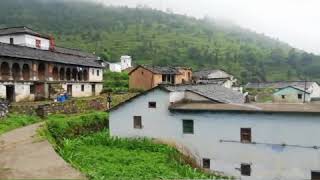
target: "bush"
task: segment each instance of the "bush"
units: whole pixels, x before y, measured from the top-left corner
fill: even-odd
[[[90,113],[77,115],[75,116],[59,115],[55,115],[49,116],[47,123],[47,128],[49,132],[52,137],[58,144],[62,142],[64,138],[72,139],[78,136],[90,134],[94,132],[100,131],[108,127],[108,124],[107,113],[103,112],[92,112]]]
[[[104,73],[104,92],[127,92],[129,88],[129,77],[127,73],[123,72],[122,73],[116,72],[111,72],[109,71]]]

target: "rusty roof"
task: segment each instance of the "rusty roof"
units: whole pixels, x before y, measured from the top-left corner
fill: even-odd
[[[235,112],[256,113],[320,113],[320,104],[276,104],[272,103],[268,104],[266,103],[248,104],[216,104],[212,103],[194,102],[183,102],[181,103],[173,104],[168,108],[172,111],[182,111],[184,112],[189,111],[193,111],[216,112]]]

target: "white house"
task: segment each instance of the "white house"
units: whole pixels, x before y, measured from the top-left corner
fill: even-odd
[[[224,71],[219,69],[214,69],[216,70],[205,70],[197,71],[193,73],[193,81],[197,84],[218,84],[224,86],[224,87],[232,89],[236,91],[242,92],[243,90],[243,88],[236,85],[237,83],[237,79],[232,75]]]
[[[109,62],[105,64],[102,65],[106,67],[106,68],[112,72],[122,72],[124,70],[132,67],[132,58],[129,56],[125,55],[120,57],[120,62],[114,63],[109,63]]]
[[[300,104],[296,105],[288,104],[239,104],[235,94],[223,94],[216,89],[213,94],[202,90],[199,86],[194,88],[167,86],[159,86],[126,101],[110,110],[109,122],[111,135],[121,137],[141,137],[156,138],[165,141],[174,142],[190,150],[203,167],[242,179],[260,180],[287,179],[318,179],[320,175],[320,130],[320,106],[316,104]]]

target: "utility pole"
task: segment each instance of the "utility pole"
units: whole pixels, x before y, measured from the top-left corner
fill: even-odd
[[[305,77],[304,86],[304,90],[303,103],[305,103],[306,99],[305,97],[306,93],[306,91],[307,81]]]

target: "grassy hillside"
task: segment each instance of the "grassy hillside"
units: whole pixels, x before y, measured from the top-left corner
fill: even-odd
[[[222,68],[232,73],[243,81],[290,80],[308,78],[319,79],[320,57],[293,49],[288,45],[260,34],[255,33],[230,24],[219,23],[209,19],[200,20],[179,15],[169,14],[149,9],[137,9],[106,7],[99,4],[74,1],[48,0],[1,0],[0,13],[0,27],[17,26],[25,25],[40,31],[55,35],[58,45],[82,49],[91,52],[95,52],[107,60],[114,61],[124,54],[128,54],[133,56],[135,63],[166,65],[190,66],[195,69],[208,68]]]

